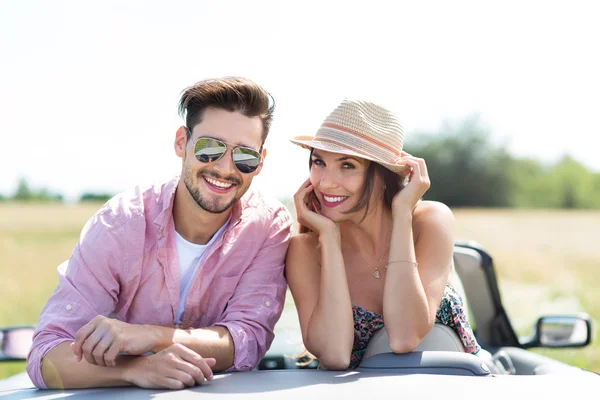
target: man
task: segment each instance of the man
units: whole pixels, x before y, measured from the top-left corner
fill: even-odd
[[[108,202],[88,221],[70,259],[59,267],[59,284],[42,311],[28,359],[27,370],[34,384],[41,388],[72,388],[131,385],[149,388],[184,388],[212,379],[213,371],[254,369],[273,341],[273,327],[281,314],[285,298],[286,282],[283,275],[284,259],[291,233],[291,218],[283,205],[248,189],[254,176],[260,172],[266,155],[263,145],[268,133],[274,108],[270,95],[254,82],[241,78],[229,78],[202,81],[184,91],[178,109],[187,124],[177,130],[174,145],[176,154],[183,159],[181,176],[163,184],[137,188],[116,196]]]

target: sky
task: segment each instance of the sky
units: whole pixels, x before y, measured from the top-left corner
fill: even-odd
[[[507,146],[514,156],[526,156],[550,163],[567,153],[594,171],[600,172],[600,159],[594,146],[600,133],[600,53],[598,49],[600,5],[594,1],[454,1],[394,2],[374,1],[126,1],[66,1],[0,0],[0,194],[11,194],[24,176],[34,188],[46,188],[72,199],[87,191],[116,193],[137,184],[156,182],[177,175],[182,165],[173,148],[176,129],[183,123],[177,114],[178,99],[183,89],[202,79],[233,75],[251,78],[272,93],[277,103],[273,125],[266,143],[268,153],[263,170],[252,184],[277,198],[291,197],[308,176],[308,152],[288,142],[293,136],[314,134],[322,121],[344,97],[360,98],[383,104],[398,114],[408,135],[417,131],[437,131],[445,121],[458,122],[476,113],[497,142]]]

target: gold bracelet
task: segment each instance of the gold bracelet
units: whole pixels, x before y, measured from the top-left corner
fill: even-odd
[[[392,261],[388,263],[385,267],[387,270],[388,265],[395,263],[408,263],[413,264],[413,265],[416,269],[418,266],[418,262],[414,261],[406,260],[398,260],[396,261]]]

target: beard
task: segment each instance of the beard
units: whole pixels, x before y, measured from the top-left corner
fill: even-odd
[[[193,183],[193,176],[190,168],[185,168],[184,175],[184,183],[190,194],[200,208],[210,213],[219,214],[224,212],[231,208],[245,193],[249,187],[249,183],[245,185],[242,185],[243,183],[240,179],[234,176],[224,177],[214,171],[208,170],[202,172],[202,174],[198,175],[198,180],[202,179],[202,176],[207,176],[224,181],[232,182],[236,186],[236,191],[234,197],[227,201],[223,199],[215,198],[201,194],[198,185],[194,188]]]

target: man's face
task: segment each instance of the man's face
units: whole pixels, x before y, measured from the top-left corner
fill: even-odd
[[[186,187],[192,197],[201,208],[212,213],[221,213],[226,211],[245,194],[251,184],[253,177],[259,173],[262,167],[262,160],[258,169],[251,173],[241,173],[234,164],[232,158],[233,147],[242,146],[259,151],[262,144],[262,124],[259,117],[247,117],[238,112],[230,112],[222,109],[210,108],[205,111],[202,122],[193,127],[191,139],[184,144],[182,175]],[[227,152],[215,162],[203,163],[194,156],[194,147],[199,137],[210,137],[221,141],[227,144]],[[176,150],[180,138],[179,132],[176,141]],[[265,154],[263,150],[263,160]]]

